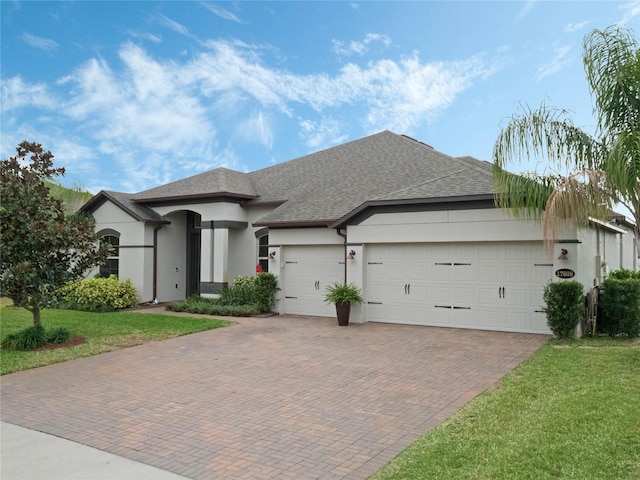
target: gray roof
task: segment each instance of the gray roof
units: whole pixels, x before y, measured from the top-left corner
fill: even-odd
[[[143,204],[136,203],[133,199],[134,195],[118,192],[102,190],[81,208],[80,211],[88,212],[92,212],[105,202],[110,201],[137,220],[145,222],[166,223],[170,223],[160,215],[149,207]]]
[[[276,207],[255,225],[333,225],[338,220],[347,218],[366,204],[390,202],[453,201],[461,199],[493,198],[492,164],[469,157],[452,157],[438,151],[428,145],[406,136],[387,131],[386,131],[249,173],[244,173],[220,168],[131,195],[107,192],[140,217],[148,218],[150,209],[144,203],[180,201],[187,199],[227,196],[242,199],[247,206],[267,204]]]
[[[455,158],[442,153],[423,143],[408,137],[386,131],[248,174],[260,195],[256,202],[271,200],[288,200],[261,219],[258,224],[284,224],[302,222],[332,223],[368,201],[429,199],[493,195],[493,182],[490,164],[469,157]]]
[[[133,198],[137,201],[155,201],[173,199],[182,199],[221,196],[230,196],[240,198],[253,198],[257,195],[246,173],[239,172],[223,168],[218,168],[206,172],[157,187],[135,194]]]

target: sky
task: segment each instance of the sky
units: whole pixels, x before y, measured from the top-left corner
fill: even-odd
[[[411,136],[450,156],[470,156],[489,161],[499,131],[519,108],[545,105],[569,110],[575,124],[595,134],[595,121],[582,63],[582,40],[587,33],[616,24],[631,28],[640,36],[640,1],[497,1],[347,2],[69,1],[1,1],[1,96],[0,155],[9,158],[22,140],[36,141],[55,155],[55,165],[66,169],[63,185],[80,185],[94,194],[103,189],[134,193],[222,166],[247,173],[385,130]],[[515,171],[545,166],[537,164],[510,168]]]

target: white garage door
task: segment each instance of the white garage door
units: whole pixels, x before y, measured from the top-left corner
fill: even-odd
[[[552,276],[552,262],[545,256],[541,242],[526,243],[491,243],[376,245],[367,247],[366,283],[367,317],[372,321],[535,333],[550,333],[546,323],[546,316],[542,311],[544,286]]]
[[[335,306],[325,303],[323,299],[327,284],[344,281],[344,246],[288,246],[283,248],[284,258],[284,268],[282,272],[284,293],[285,313],[302,315],[335,316]]]

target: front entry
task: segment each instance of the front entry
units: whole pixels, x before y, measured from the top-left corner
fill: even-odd
[[[201,236],[201,216],[194,212],[189,211],[187,214],[187,236],[186,289],[186,298],[200,294]]]

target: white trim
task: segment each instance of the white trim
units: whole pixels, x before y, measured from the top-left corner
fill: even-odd
[[[592,223],[617,233],[623,234],[627,233],[627,231],[623,229],[606,222],[597,219],[592,217],[589,217],[589,221]]]

